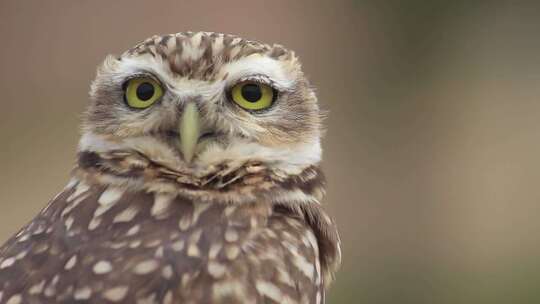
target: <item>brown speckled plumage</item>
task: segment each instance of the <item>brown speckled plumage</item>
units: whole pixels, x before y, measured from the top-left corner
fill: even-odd
[[[109,59],[100,70],[91,92],[91,103],[86,114],[77,165],[70,183],[27,225],[0,248],[0,304],[41,303],[209,303],[324,303],[325,293],[340,263],[339,238],[334,224],[319,204],[324,194],[324,178],[319,166],[320,113],[315,96],[301,72],[294,54],[280,46],[270,46],[229,35],[210,33],[180,33],[175,35],[155,36],[130,49],[117,59]],[[232,107],[221,92],[204,95],[215,87],[226,90],[240,73],[246,74],[244,67],[230,67],[243,58],[261,60],[259,65],[278,71],[268,74],[247,62],[253,77],[266,77],[280,89],[281,94],[275,106],[264,114],[248,113]],[[176,148],[177,142],[170,135],[187,101],[197,103],[203,116],[204,127],[214,131],[215,139],[201,151],[190,165]],[[162,80],[170,90],[160,103],[148,110],[136,112],[125,108],[121,96],[121,84],[125,77],[142,71]],[[190,94],[184,93],[192,86],[197,87]]]
[[[269,45],[249,40],[233,35],[214,33],[199,33],[188,32],[175,34],[159,36],[154,36],[140,43],[126,52],[125,54],[131,56],[137,56],[148,54],[154,57],[158,56],[165,60],[168,64],[170,69],[177,75],[181,77],[205,79],[206,80],[215,80],[217,71],[221,65],[254,54],[264,54],[272,58],[280,60],[296,60],[292,51],[286,49],[280,45]],[[194,43],[202,55],[186,60],[181,59],[186,46],[191,48]],[[220,45],[219,50],[215,45]],[[193,40],[194,36],[199,38]]]

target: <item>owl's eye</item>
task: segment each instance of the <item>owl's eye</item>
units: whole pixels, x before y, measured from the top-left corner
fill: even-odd
[[[271,106],[273,102],[276,95],[272,87],[264,84],[253,82],[248,81],[237,84],[232,88],[231,93],[232,100],[241,107],[248,110],[260,110],[265,109]]]
[[[156,102],[163,94],[162,88],[158,82],[153,79],[149,77],[140,77],[136,78],[133,78],[128,81],[125,86],[125,96],[126,102],[129,106],[133,108],[142,109],[147,108]]]

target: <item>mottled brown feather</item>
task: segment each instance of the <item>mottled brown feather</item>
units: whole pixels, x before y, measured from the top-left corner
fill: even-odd
[[[0,269],[0,290],[5,300],[20,294],[24,303],[72,303],[75,298],[84,298],[86,303],[98,303],[111,302],[132,303],[147,298],[150,303],[280,303],[287,297],[289,303],[315,303],[315,298],[324,296],[322,277],[317,284],[313,277],[308,277],[294,262],[295,256],[301,256],[307,265],[317,265],[320,251],[305,239],[310,235],[315,235],[305,216],[280,207],[262,203],[235,205],[196,202],[179,196],[171,199],[159,216],[154,215],[152,210],[156,194],[118,190],[120,197],[109,196],[111,207],[97,217],[95,212],[103,203],[105,187],[79,183],[68,188],[56,198],[28,225],[0,249],[1,265],[11,258],[16,258],[12,265]],[[279,294],[264,295],[256,285],[271,284],[279,289]],[[100,224],[89,229],[96,217]],[[131,209],[131,216],[121,216]],[[110,288],[119,287],[116,294]],[[124,286],[129,292],[122,293]],[[44,282],[43,288],[37,288]]]

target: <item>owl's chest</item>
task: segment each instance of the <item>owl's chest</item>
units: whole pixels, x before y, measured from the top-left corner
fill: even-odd
[[[104,290],[110,285],[126,286],[143,290],[169,290],[177,286],[184,279],[196,276],[209,260],[224,261],[232,254],[239,254],[243,242],[258,232],[258,224],[263,223],[264,217],[260,213],[223,204],[196,202],[177,197],[139,192],[125,191],[119,188],[91,187],[79,184],[71,189],[66,190],[55,198],[46,209],[0,250],[2,256],[14,258],[13,264],[0,271],[0,282],[12,282],[3,288],[15,292],[36,292],[36,299],[47,295],[60,299],[62,290],[65,294],[66,299],[71,299],[79,288],[80,296],[86,296],[81,288],[87,287],[92,290]]]

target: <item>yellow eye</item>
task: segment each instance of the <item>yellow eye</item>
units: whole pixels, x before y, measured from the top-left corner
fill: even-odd
[[[231,95],[233,101],[241,107],[248,110],[260,110],[265,109],[271,106],[274,99],[274,91],[271,87],[267,85],[254,82],[243,82],[236,85],[232,88]]]
[[[137,78],[133,78],[128,81],[127,86],[125,90],[125,98],[128,105],[133,108],[142,109],[146,108],[150,106],[156,102],[163,94],[163,90],[158,82],[149,77],[141,77]]]

